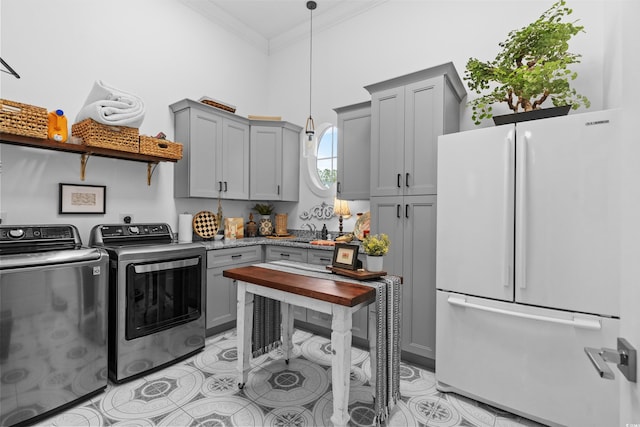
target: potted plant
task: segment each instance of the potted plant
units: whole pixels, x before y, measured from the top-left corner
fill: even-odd
[[[260,235],[265,236],[271,235],[273,231],[273,225],[271,221],[271,215],[275,209],[273,205],[269,204],[264,204],[256,203],[253,209],[258,212],[261,216],[258,225],[258,231]]]
[[[554,106],[559,107],[564,106],[564,114],[568,113],[569,109],[576,109],[583,105],[588,109],[590,101],[570,87],[570,81],[577,79],[577,73],[570,70],[569,65],[580,62],[581,55],[568,52],[568,41],[584,29],[576,23],[562,21],[573,12],[567,7],[565,0],[559,0],[535,21],[522,29],[510,31],[506,40],[498,45],[503,49],[493,61],[483,62],[475,58],[470,58],[467,63],[464,80],[468,82],[469,88],[479,94],[486,90],[492,91],[469,102],[473,110],[472,118],[477,126],[482,120],[493,117],[492,104],[505,102],[513,113],[536,111],[540,109],[541,104],[550,98]],[[509,114],[512,123],[540,117],[528,117]],[[497,125],[503,122],[494,117]]]
[[[390,245],[389,237],[385,234],[381,233],[382,234],[368,235],[363,239],[362,247],[366,255],[366,260],[367,270],[373,272],[382,271],[383,267],[383,256],[388,252]]]

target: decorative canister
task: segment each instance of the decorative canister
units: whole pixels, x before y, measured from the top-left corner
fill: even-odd
[[[245,229],[246,233],[246,237],[257,237],[258,227],[257,225],[253,219],[253,215],[251,212],[249,215],[249,221],[246,225]]]
[[[273,232],[273,224],[272,224],[270,215],[262,215],[259,221],[259,234],[262,236],[268,236],[272,234]]]

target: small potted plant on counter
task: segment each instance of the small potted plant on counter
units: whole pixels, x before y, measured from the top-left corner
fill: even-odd
[[[273,234],[273,225],[271,221],[271,215],[275,209],[273,205],[269,204],[264,204],[256,203],[253,209],[261,215],[258,225],[258,231],[261,236],[267,236]]]
[[[503,49],[493,61],[483,62],[475,58],[470,58],[467,63],[464,80],[468,83],[469,88],[479,94],[486,90],[492,91],[467,103],[472,107],[472,118],[476,125],[480,124],[481,120],[493,117],[496,124],[511,123],[556,115],[568,114],[569,109],[576,109],[583,104],[587,109],[590,105],[589,100],[570,87],[570,81],[577,79],[577,73],[567,68],[572,64],[579,63],[581,55],[568,52],[569,40],[585,28],[572,22],[561,21],[573,12],[566,5],[565,0],[559,0],[535,21],[522,29],[510,31],[506,40],[498,45]],[[505,102],[513,113],[501,116],[493,116],[492,104]],[[550,98],[555,108],[541,110],[541,104]]]
[[[373,272],[383,271],[383,256],[388,252],[390,245],[389,237],[385,234],[381,233],[382,234],[368,235],[364,239],[362,245],[364,251],[366,255],[366,270]]]

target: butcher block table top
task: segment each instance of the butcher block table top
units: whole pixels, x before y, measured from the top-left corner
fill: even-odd
[[[360,284],[322,278],[318,278],[255,266],[247,266],[224,270],[223,276],[237,280],[252,283],[271,288],[344,306],[351,307],[374,300],[376,291],[373,287]]]

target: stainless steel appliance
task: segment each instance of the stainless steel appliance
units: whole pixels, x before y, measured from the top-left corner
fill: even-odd
[[[206,249],[199,243],[174,243],[172,231],[168,224],[113,224],[93,226],[90,236],[90,245],[104,247],[108,253],[111,261],[109,271],[109,358],[109,378],[116,383],[132,379],[190,356],[204,347],[205,327],[204,303],[205,299]]]
[[[0,425],[7,426],[30,424],[102,391],[107,386],[107,312],[108,256],[103,249],[83,247],[76,227],[69,225],[0,225]]]

